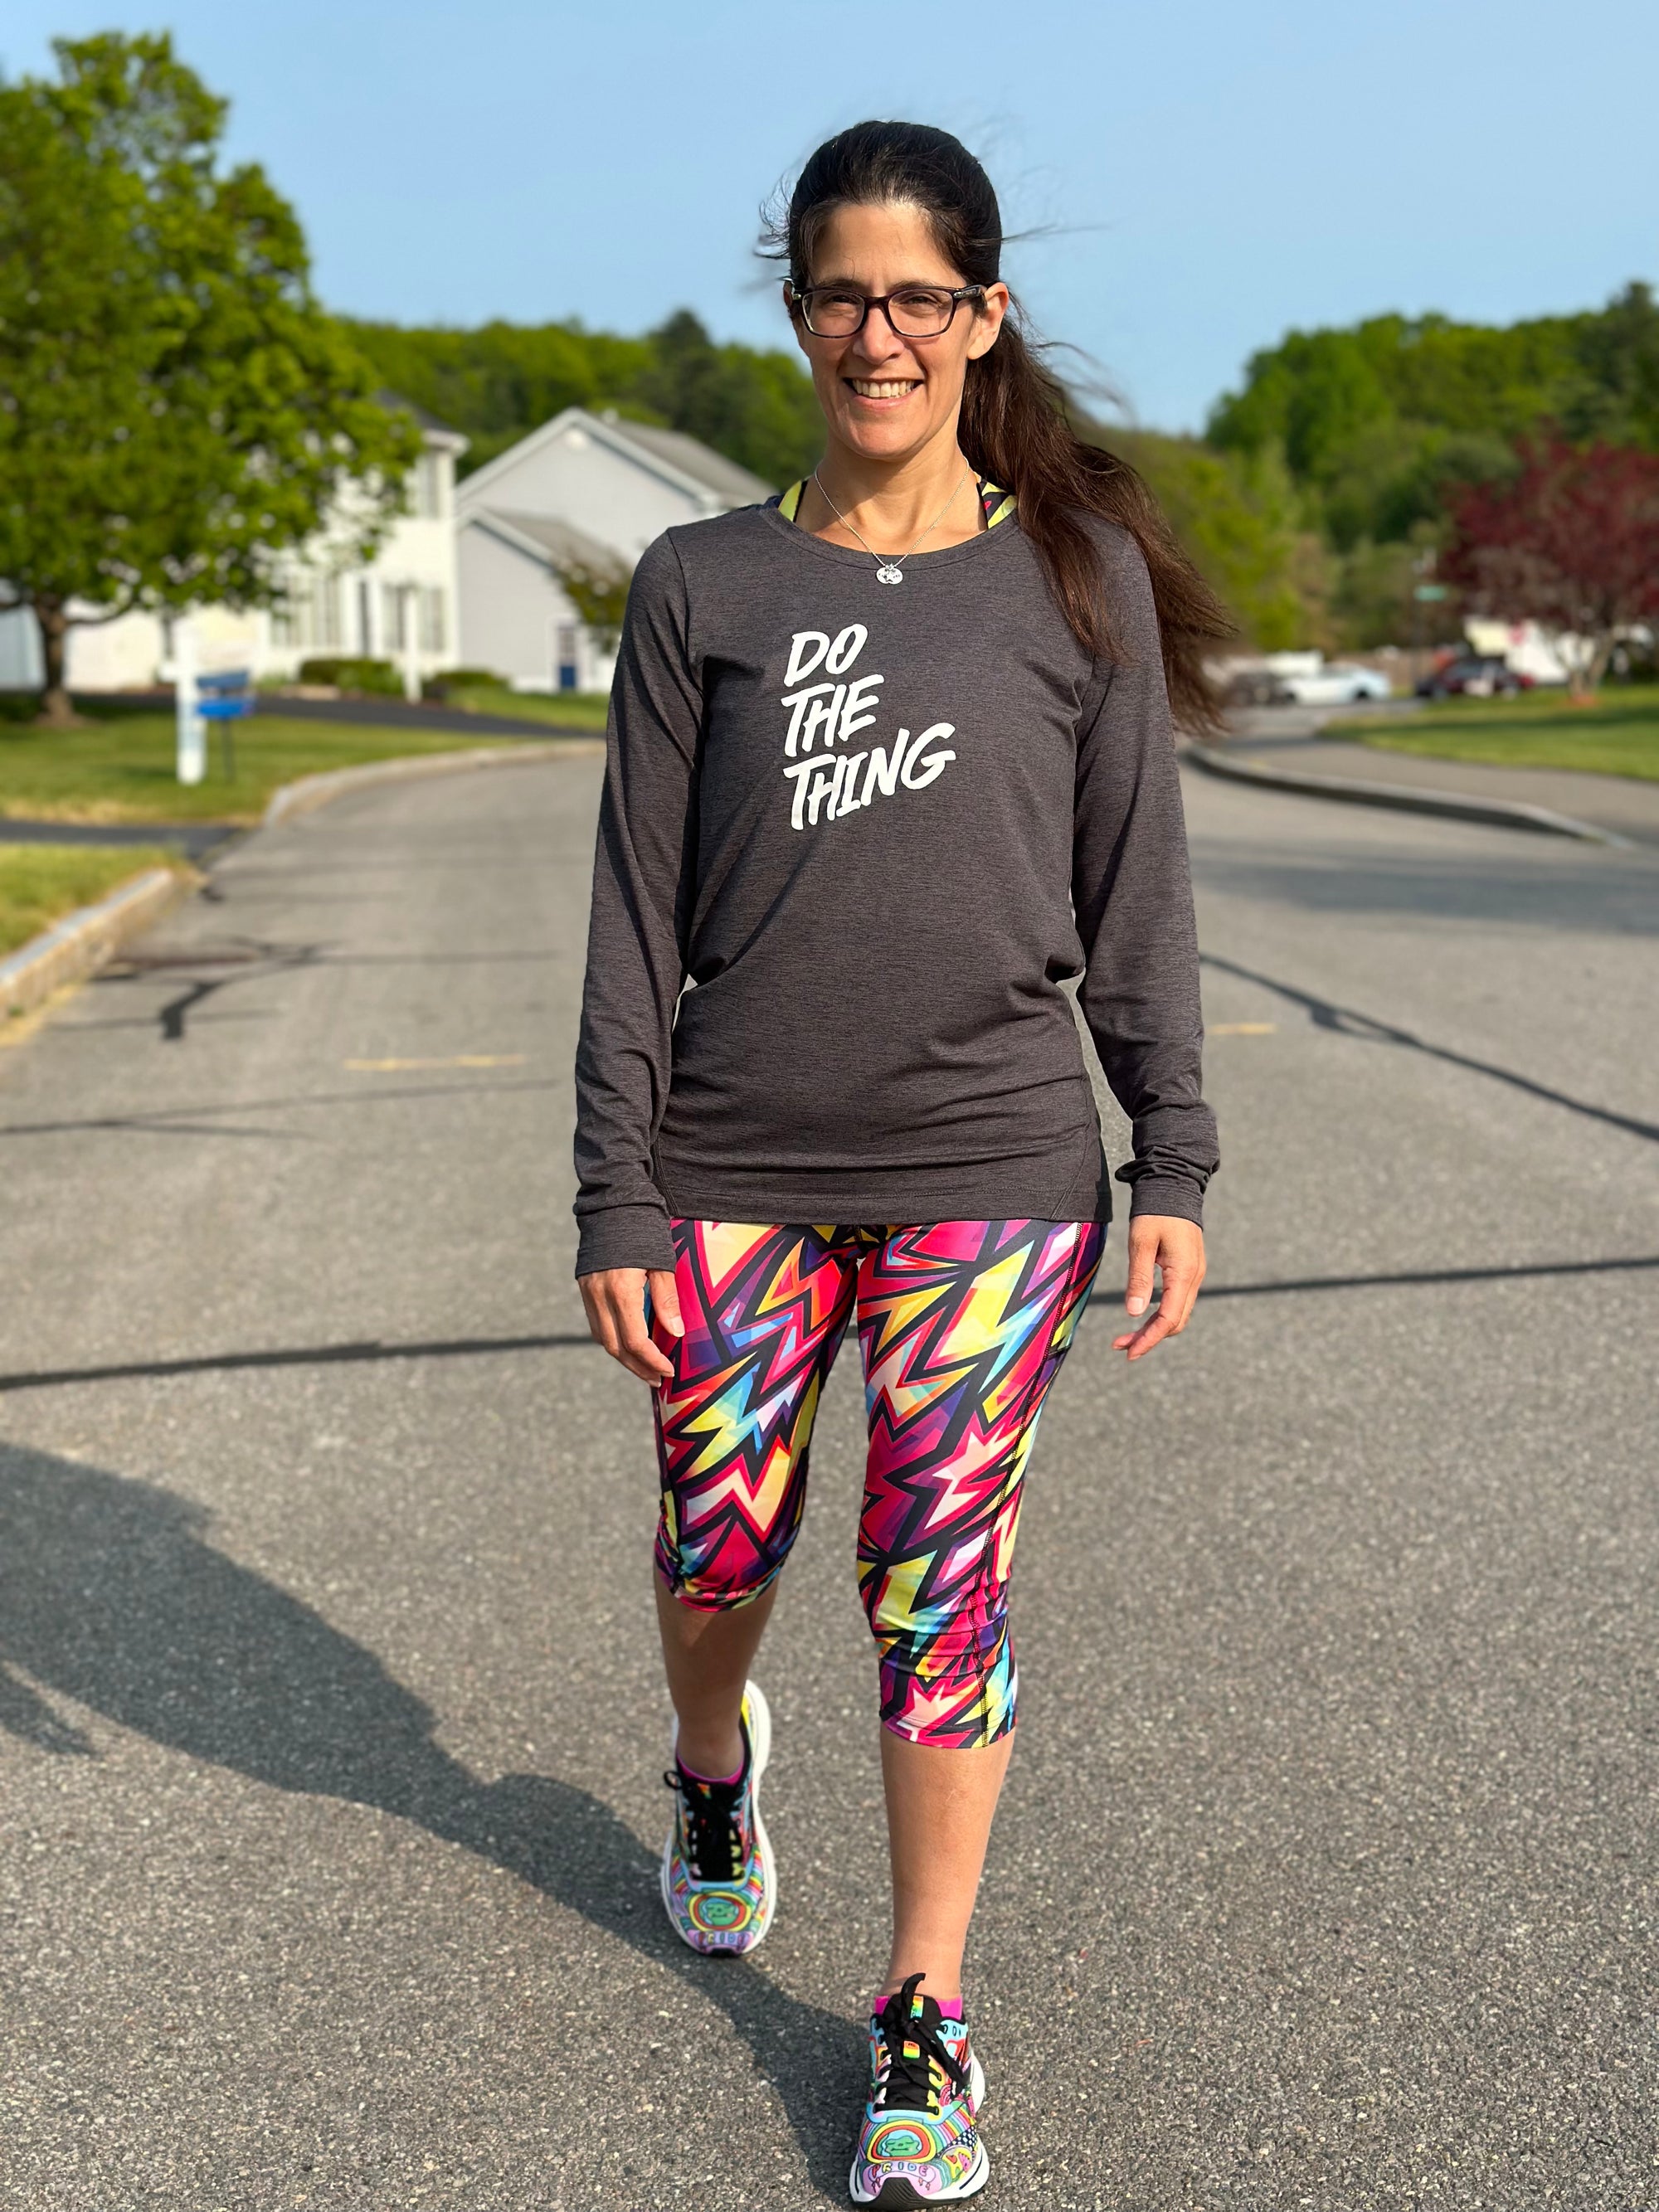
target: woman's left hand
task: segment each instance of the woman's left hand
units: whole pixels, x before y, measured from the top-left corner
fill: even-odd
[[[1144,1214],[1132,1218],[1129,1228],[1129,1262],[1125,1303],[1131,1317],[1145,1313],[1153,1289],[1155,1268],[1162,1273],[1162,1294],[1158,1307],[1139,1329],[1114,1339],[1114,1348],[1126,1350],[1130,1362],[1143,1357],[1165,1337],[1181,1333],[1189,1319],[1206,1273],[1203,1231],[1197,1224],[1181,1218]]]

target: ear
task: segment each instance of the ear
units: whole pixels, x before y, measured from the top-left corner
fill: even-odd
[[[988,352],[996,341],[1004,319],[1012,303],[1008,287],[999,282],[986,288],[983,304],[975,315],[967,350],[967,359],[976,359]]]

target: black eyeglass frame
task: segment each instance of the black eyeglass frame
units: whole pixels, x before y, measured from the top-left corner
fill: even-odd
[[[813,292],[835,291],[848,297],[854,288],[830,285],[795,289],[792,280],[786,280],[784,288],[791,311],[799,308],[808,335],[845,339],[857,336],[866,325],[872,309],[880,308],[894,336],[908,342],[918,339],[925,341],[942,336],[953,325],[957,310],[965,300],[985,298],[988,288],[978,283],[954,289],[920,284],[900,287],[897,293],[883,295],[856,295],[863,299],[863,313],[853,330],[831,333],[813,330],[809,303]],[[892,317],[890,301],[905,292],[930,291],[949,297],[951,313],[938,331],[921,332],[901,331]]]

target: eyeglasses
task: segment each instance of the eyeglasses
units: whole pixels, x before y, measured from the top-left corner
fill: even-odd
[[[954,289],[921,286],[904,287],[887,295],[868,296],[849,288],[830,285],[786,289],[790,303],[799,309],[808,333],[826,337],[848,337],[861,331],[871,310],[880,308],[896,335],[905,337],[927,337],[942,334],[952,324],[958,307],[965,301],[983,301],[984,287],[970,285]]]

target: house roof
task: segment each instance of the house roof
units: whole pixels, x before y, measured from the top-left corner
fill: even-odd
[[[691,435],[669,428],[622,418],[614,410],[605,410],[600,417],[608,428],[660,458],[665,459],[735,505],[759,504],[770,497],[775,488]]]
[[[381,388],[375,395],[378,403],[389,411],[399,411],[410,415],[428,439],[437,442],[450,443],[457,452],[463,451],[471,441],[466,436],[418,404],[390,388]]]
[[[655,475],[705,500],[714,499],[726,506],[757,504],[771,495],[772,487],[687,434],[624,420],[609,409],[600,416],[574,405],[565,409],[467,477],[458,488],[458,500],[464,513],[488,506],[490,488],[532,453],[575,427]]]
[[[501,534],[528,542],[528,549],[540,551],[555,567],[576,566],[599,576],[616,573],[621,565],[616,551],[572,525],[550,517],[513,510],[484,508],[474,510],[467,520],[496,528]]]

